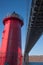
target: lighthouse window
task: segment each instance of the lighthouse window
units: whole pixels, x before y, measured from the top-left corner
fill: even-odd
[[[5,65],[9,65],[8,61],[7,63],[6,61]]]

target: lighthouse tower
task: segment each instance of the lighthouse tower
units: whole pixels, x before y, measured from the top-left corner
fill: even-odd
[[[23,19],[20,17],[21,16],[16,13],[14,11],[11,15],[3,19],[5,20],[3,20],[4,28],[2,38],[2,55],[3,59],[1,63],[1,65],[21,65],[22,63],[22,55],[21,42],[21,28],[23,25]]]

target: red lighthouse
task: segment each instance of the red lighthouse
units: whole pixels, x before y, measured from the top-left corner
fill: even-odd
[[[21,65],[22,60],[22,56],[21,43],[21,28],[23,24],[23,20],[22,19],[18,14],[14,13],[13,14],[5,18],[4,19],[3,21],[4,27],[2,39],[2,47],[1,52],[2,50],[2,55],[3,61],[2,59],[1,65]]]

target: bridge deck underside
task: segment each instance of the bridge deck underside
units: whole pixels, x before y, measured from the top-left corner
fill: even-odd
[[[35,44],[41,35],[43,31],[43,0],[32,0],[32,6],[31,10],[29,23],[28,28],[26,41],[25,52],[26,53],[28,53],[32,48]]]

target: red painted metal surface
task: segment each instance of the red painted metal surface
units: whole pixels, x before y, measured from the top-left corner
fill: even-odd
[[[21,42],[21,26],[23,25],[23,21],[17,17],[13,16],[12,16],[5,18],[3,21],[4,25],[4,29],[2,39],[2,47],[1,52],[2,50],[1,58],[2,56],[2,60],[0,64],[1,65],[7,65],[5,64],[12,65],[22,65],[22,55]]]
[[[0,49],[0,65],[1,63],[1,47]]]

